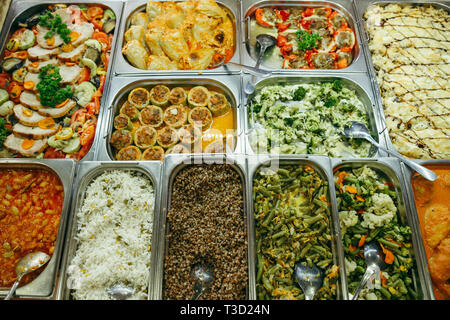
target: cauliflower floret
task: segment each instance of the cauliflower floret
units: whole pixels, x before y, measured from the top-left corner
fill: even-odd
[[[341,233],[342,237],[345,233],[347,228],[356,225],[358,221],[358,216],[355,210],[351,210],[349,211],[340,211],[339,214],[340,226],[342,231]]]
[[[344,258],[345,262],[346,275],[348,276],[355,270],[357,266],[356,262],[350,261],[346,258]]]
[[[388,223],[392,220],[396,213],[397,209],[392,199],[389,195],[382,193],[377,193],[372,196],[372,206],[368,210],[368,212],[362,214],[363,221],[361,223],[362,226],[371,229],[382,226]]]

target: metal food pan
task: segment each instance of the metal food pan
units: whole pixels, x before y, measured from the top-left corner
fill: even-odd
[[[267,0],[241,0],[242,7],[241,28],[242,32],[241,39],[241,48],[243,64],[247,64],[253,66],[256,64],[255,51],[255,47],[250,47],[249,41],[250,29],[250,16],[259,8],[273,6],[278,8],[301,7],[328,7],[341,13],[349,23],[349,27],[353,29],[356,37],[356,43],[353,52],[354,57],[353,61],[347,68],[341,69],[325,69],[320,71],[323,72],[333,71],[339,73],[363,72],[367,72],[367,66],[364,55],[361,48],[361,39],[359,35],[359,26],[355,17],[352,5],[350,1],[343,0],[325,1],[297,0],[283,0],[279,1]],[[265,66],[262,62],[260,68],[277,72],[298,73],[308,73],[317,72],[317,70],[309,69],[273,69]]]
[[[408,195],[407,186],[404,181],[401,169],[400,163],[397,159],[384,157],[377,159],[332,159],[333,174],[343,168],[358,168],[366,165],[372,169],[382,173],[388,178],[393,185],[397,194],[397,206],[400,223],[405,226],[409,226],[412,231],[413,258],[416,262],[416,268],[414,269],[412,274],[414,286],[416,291],[419,295],[419,299],[428,300],[428,293],[424,276],[424,262],[423,257],[420,251],[420,246],[419,239],[416,232],[416,224],[409,209],[408,200],[409,202]]]
[[[103,2],[96,0],[83,0],[71,2],[69,1],[49,0],[43,1],[45,2],[34,0],[16,0],[11,2],[10,8],[6,17],[0,36],[0,50],[2,57],[6,42],[15,29],[19,28],[18,23],[25,20],[32,15],[41,11],[52,4],[65,4],[69,5],[84,4],[97,4],[108,7],[113,10],[116,16],[116,25],[110,53],[110,60],[108,65],[104,89],[102,97],[100,101],[101,105],[95,134],[94,141],[89,151],[82,160],[85,161],[94,160],[95,150],[99,140],[101,123],[102,123],[106,107],[105,106],[106,96],[108,95],[110,84],[112,67],[114,59],[114,49],[116,45],[118,30],[120,26],[122,11],[122,7],[123,3],[121,1],[107,0]]]
[[[105,172],[115,170],[132,171],[140,173],[150,179],[153,187],[155,196],[154,203],[153,224],[151,249],[150,280],[148,291],[149,300],[153,293],[153,278],[154,266],[156,261],[158,224],[160,212],[160,201],[161,175],[162,165],[158,162],[136,162],[126,161],[122,162],[92,161],[86,161],[78,165],[77,178],[74,187],[72,206],[67,228],[67,235],[65,241],[65,248],[62,260],[60,279],[57,289],[56,300],[72,300],[71,290],[68,285],[70,282],[67,274],[67,270],[76,253],[77,247],[77,241],[76,237],[78,228],[76,215],[78,211],[82,206],[85,198],[87,188],[93,180]]]
[[[131,75],[154,74],[162,75],[177,74],[189,74],[193,76],[195,75],[208,74],[233,74],[240,73],[240,69],[233,66],[222,66],[217,68],[205,70],[147,70],[136,68],[130,64],[122,53],[122,49],[125,45],[124,36],[130,25],[131,16],[138,12],[145,12],[147,1],[145,0],[131,0],[125,2],[123,13],[124,20],[120,27],[118,44],[115,51],[116,58],[114,62],[114,75]],[[239,2],[235,0],[215,0],[227,13],[234,23],[235,41],[235,49],[234,56],[229,62],[240,63],[241,56],[239,43],[240,25],[238,20],[240,17],[240,9]],[[167,0],[158,0],[161,1],[169,1]]]
[[[253,295],[256,300],[256,236],[254,214],[253,191],[253,181],[258,170],[264,167],[271,167],[275,170],[281,165],[287,165],[291,164],[300,165],[307,165],[313,168],[318,174],[322,180],[327,181],[329,185],[327,197],[331,205],[330,212],[331,212],[330,227],[333,256],[333,263],[339,266],[339,277],[338,284],[337,299],[344,300],[348,299],[344,265],[344,255],[341,240],[339,222],[333,176],[331,168],[331,161],[329,157],[312,155],[311,156],[279,155],[275,156],[271,155],[251,155],[247,157],[248,174],[247,191],[249,198],[248,208],[249,206],[250,228],[252,234],[249,242],[252,265],[252,284]]]
[[[397,151],[390,138],[389,131],[386,124],[386,120],[384,111],[384,107],[376,74],[371,54],[368,43],[369,41],[369,35],[366,28],[364,14],[369,7],[375,5],[385,6],[389,4],[397,4],[401,6],[414,4],[417,5],[430,5],[450,11],[450,2],[442,2],[426,0],[358,0],[353,0],[353,4],[355,9],[356,19],[359,26],[360,37],[362,40],[362,46],[367,63],[368,72],[371,79],[375,101],[375,104],[380,114],[380,120],[385,128],[386,144],[389,150]]]
[[[25,160],[16,159],[12,160],[4,160],[0,161],[0,169],[4,170],[9,169],[20,169],[43,170],[54,174],[58,176],[64,188],[64,198],[58,232],[54,252],[50,260],[38,277],[28,284],[18,288],[16,291],[15,297],[19,299],[51,299],[55,292],[56,284],[58,278],[57,274],[60,267],[60,262],[64,247],[64,240],[66,229],[67,220],[69,219],[69,211],[72,194],[73,183],[76,169],[76,164],[74,160],[68,159],[55,160],[53,159],[40,160],[36,159],[31,159]],[[4,296],[8,293],[9,289],[4,287],[0,289],[0,296]]]
[[[242,182],[243,204],[243,217],[247,232],[247,240],[249,244],[252,240],[253,232],[250,225],[251,217],[248,208],[249,200],[252,196],[247,193],[247,181],[246,159],[244,155],[240,154],[193,155],[175,154],[170,154],[165,158],[163,171],[161,178],[166,184],[163,190],[161,190],[161,212],[159,224],[158,247],[158,256],[157,258],[154,282],[154,291],[153,300],[161,300],[163,292],[164,261],[167,251],[166,240],[168,229],[167,218],[167,214],[170,209],[173,184],[178,173],[189,166],[203,164],[227,164],[239,174]],[[246,295],[248,300],[255,300],[252,287],[253,285],[252,279],[254,279],[254,262],[251,258],[251,252],[252,248],[248,245],[247,250],[248,280],[247,291]]]
[[[243,89],[242,94],[243,101],[241,105],[245,106],[244,114],[245,132],[245,145],[247,154],[255,154],[250,144],[249,138],[249,134],[252,129],[251,124],[252,118],[250,102],[256,96],[260,90],[266,86],[275,85],[288,85],[302,83],[319,83],[327,81],[332,81],[338,79],[342,81],[344,85],[356,91],[357,94],[366,108],[370,126],[369,130],[374,138],[382,147],[386,147],[385,134],[385,126],[380,120],[379,111],[374,100],[370,79],[367,74],[341,74],[331,73],[321,74],[316,73],[303,76],[291,74],[281,74],[266,78],[259,78],[255,84],[255,92],[251,95],[247,95]],[[387,156],[385,152],[372,146],[370,157],[382,157]],[[243,88],[252,78],[247,74],[243,76]]]
[[[424,274],[424,283],[429,294],[430,299],[436,299],[434,294],[433,285],[429,271],[428,266],[428,261],[425,250],[424,244],[417,208],[415,201],[414,191],[412,187],[412,177],[416,173],[403,163],[400,163],[405,186],[407,187],[408,206],[411,213],[411,217],[414,222],[414,232],[417,236],[418,242],[418,249],[420,253],[423,258]],[[421,165],[443,167],[450,167],[450,160],[422,160],[412,160]]]
[[[113,129],[113,124],[114,118],[119,112],[119,108],[122,102],[126,100],[128,95],[134,88],[141,87],[149,88],[158,84],[163,84],[170,87],[179,86],[194,86],[199,85],[211,87],[224,93],[231,105],[234,111],[235,125],[235,147],[234,152],[237,153],[243,152],[243,136],[241,133],[243,130],[242,117],[241,113],[243,108],[239,107],[240,101],[240,89],[241,79],[239,75],[223,75],[209,76],[205,75],[192,77],[192,75],[181,75],[173,76],[155,76],[125,77],[115,77],[111,84],[110,93],[106,102],[108,108],[105,114],[101,133],[96,155],[96,160],[115,160],[112,149],[110,145],[110,139]]]

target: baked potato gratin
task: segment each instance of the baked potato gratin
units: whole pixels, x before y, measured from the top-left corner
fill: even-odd
[[[450,60],[449,49],[450,29],[449,14],[447,10],[428,5],[390,4],[385,6],[375,5],[369,7],[365,14],[367,29],[370,37],[369,45],[382,99],[386,121],[392,143],[399,152],[408,157],[415,158],[430,158],[443,159],[450,158],[450,85],[449,70]]]
[[[165,2],[149,0],[145,12],[139,12],[133,15],[130,20],[130,26],[125,33],[125,46],[121,49],[124,55],[131,64],[137,68],[149,70],[201,70],[212,68],[219,63],[229,61],[234,53],[235,37],[233,23],[229,15],[213,0],[191,0],[175,2],[171,1]]]

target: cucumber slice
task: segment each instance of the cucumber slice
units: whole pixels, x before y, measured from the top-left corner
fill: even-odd
[[[89,68],[90,70],[90,75],[92,79],[96,74],[97,72],[97,66],[95,62],[88,58],[82,58],[81,60],[81,64]]]
[[[48,145],[55,148],[55,149],[60,150],[61,150],[67,147],[69,143],[70,142],[66,140],[62,140],[56,139],[56,136],[54,135],[48,138]]]
[[[83,107],[85,107],[91,100],[93,95],[97,89],[93,84],[88,81],[85,81],[75,87],[74,94],[78,104]]]
[[[26,29],[22,34],[20,40],[19,48],[20,50],[24,50],[29,48],[33,46],[35,42],[35,35],[33,31],[29,29]]]
[[[10,100],[5,102],[0,105],[0,117],[1,115],[3,117],[13,113],[12,112],[14,107],[14,103]]]
[[[9,100],[9,95],[7,91],[3,89],[0,89],[0,104],[2,104],[7,101]]]
[[[103,18],[102,21],[105,22],[111,19],[116,19],[116,17],[114,13],[111,9],[106,9],[103,14]]]
[[[100,53],[102,49],[102,47],[99,41],[97,40],[91,39],[89,39],[85,41],[85,45],[88,47],[92,47],[96,49],[97,49]]]
[[[73,153],[77,152],[81,148],[80,137],[72,137],[68,142],[67,146],[61,150],[65,153]]]

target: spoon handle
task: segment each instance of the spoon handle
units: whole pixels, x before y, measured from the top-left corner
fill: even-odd
[[[375,272],[375,270],[369,267],[368,267],[365,272],[362,279],[357,288],[352,298],[352,300],[357,300],[362,289],[363,289],[370,278]]]
[[[200,297],[204,290],[202,289],[200,290],[195,290],[194,294],[191,299],[192,300],[196,300]]]
[[[5,300],[10,300],[11,298],[14,294],[19,284],[22,277],[23,276],[19,276],[13,285],[4,299]]]
[[[411,168],[416,171],[429,181],[433,181],[436,180],[437,176],[434,172],[404,157],[397,152],[389,150],[379,145],[373,138],[368,136],[367,139],[368,140],[378,148],[390,154],[391,155],[396,157],[406,164]]]
[[[260,69],[257,67],[253,67],[240,64],[231,62],[228,62],[227,64],[235,66],[243,70],[247,71],[251,74],[255,76],[259,76],[264,77],[270,76],[272,73],[269,71],[264,70]]]

